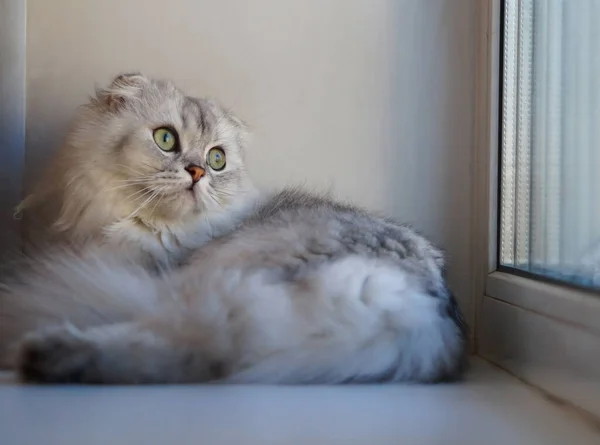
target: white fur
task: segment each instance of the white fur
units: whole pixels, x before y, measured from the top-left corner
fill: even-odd
[[[102,373],[102,382],[178,382],[214,379],[208,369],[215,363],[223,363],[227,371],[220,378],[233,382],[291,383],[362,381],[382,379],[428,381],[436,380],[441,367],[451,367],[462,347],[458,328],[440,315],[440,301],[412,284],[410,278],[385,261],[348,256],[317,270],[297,286],[271,282],[266,271],[252,272],[246,268],[228,267],[209,257],[168,277],[153,278],[142,269],[116,260],[91,257],[85,259],[66,253],[57,260],[56,254],[27,285],[10,287],[11,307],[5,306],[0,312],[4,328],[3,336],[15,339],[35,327],[38,332],[26,338],[21,350],[59,350],[71,354],[64,361],[53,359],[54,373],[75,372],[68,367],[87,365],[92,350],[96,352],[94,372]],[[68,328],[39,331],[40,327],[65,324]]]
[[[0,288],[0,364],[17,367],[24,380],[48,382],[154,383],[207,381],[285,383],[397,380],[435,381],[461,374],[465,346],[462,320],[442,277],[443,257],[439,250],[406,226],[293,189],[259,200],[244,167],[245,131],[241,122],[214,102],[187,97],[170,82],[156,81],[135,74],[120,76],[82,108],[63,147],[57,153],[46,175],[21,207],[27,218],[42,227],[44,247],[54,235],[73,247],[42,252],[33,248],[33,260],[18,269],[20,276]],[[178,149],[165,154],[152,139],[157,125],[166,126],[177,133]],[[219,146],[226,152],[227,166],[222,170],[211,170],[206,158],[209,149]],[[202,167],[206,174],[195,184],[186,169],[189,165]]]
[[[440,316],[436,299],[409,285],[405,276],[384,262],[351,256],[330,264],[310,278],[311,287],[299,290],[286,286],[273,287],[252,277],[238,287],[243,290],[224,297],[224,305],[230,297],[236,304],[248,306],[241,349],[255,359],[247,369],[236,370],[228,380],[238,382],[258,382],[271,381],[289,383],[319,381],[337,382],[352,379],[367,379],[393,371],[392,380],[426,380],[433,379],[445,354],[451,360],[457,346],[450,343],[458,339],[457,335],[445,335],[457,329]]]

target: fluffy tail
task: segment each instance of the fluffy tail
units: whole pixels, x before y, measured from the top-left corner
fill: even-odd
[[[81,328],[128,321],[135,317],[155,311],[158,299],[156,281],[145,269],[125,260],[109,257],[98,252],[81,255],[72,250],[62,250],[36,256],[35,260],[21,259],[13,269],[18,273],[13,273],[0,284],[0,368],[12,368],[16,344],[29,332],[42,328],[65,323]]]

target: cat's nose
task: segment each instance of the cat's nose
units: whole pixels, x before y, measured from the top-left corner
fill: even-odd
[[[188,165],[185,169],[190,175],[191,176],[194,183],[198,182],[204,175],[206,171],[202,168],[196,165],[190,164],[192,165]]]

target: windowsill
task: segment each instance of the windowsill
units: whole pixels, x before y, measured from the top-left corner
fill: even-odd
[[[600,297],[587,291],[574,288],[563,285],[550,283],[503,272],[493,272],[488,276],[485,295],[559,321],[575,325],[600,337]]]
[[[10,384],[0,385],[0,442],[8,444],[78,445],[143,443],[147,445],[171,443],[184,444],[210,443],[221,444],[341,444],[461,444],[513,444],[542,445],[574,443],[580,445],[600,443],[600,432],[574,414],[547,400],[537,392],[480,359],[474,359],[472,370],[466,382],[459,384],[431,386],[394,385],[273,387],[259,386],[113,387],[26,387]]]
[[[597,295],[565,286],[556,285],[501,272],[494,272],[488,276],[485,295],[481,301],[477,335],[478,343],[477,351],[482,356],[525,381],[571,404],[600,418],[600,357],[596,351],[600,351],[600,299]]]

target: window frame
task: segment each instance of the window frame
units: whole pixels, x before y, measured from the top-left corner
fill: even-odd
[[[473,215],[472,219],[473,239],[471,252],[473,284],[475,292],[475,350],[481,356],[540,389],[596,416],[600,416],[600,345],[600,299],[597,292],[523,273],[499,264],[499,212],[502,93],[503,6],[506,0],[482,0],[478,5],[475,124],[473,163]],[[549,347],[549,339],[569,339],[563,342],[555,341],[555,346]]]

